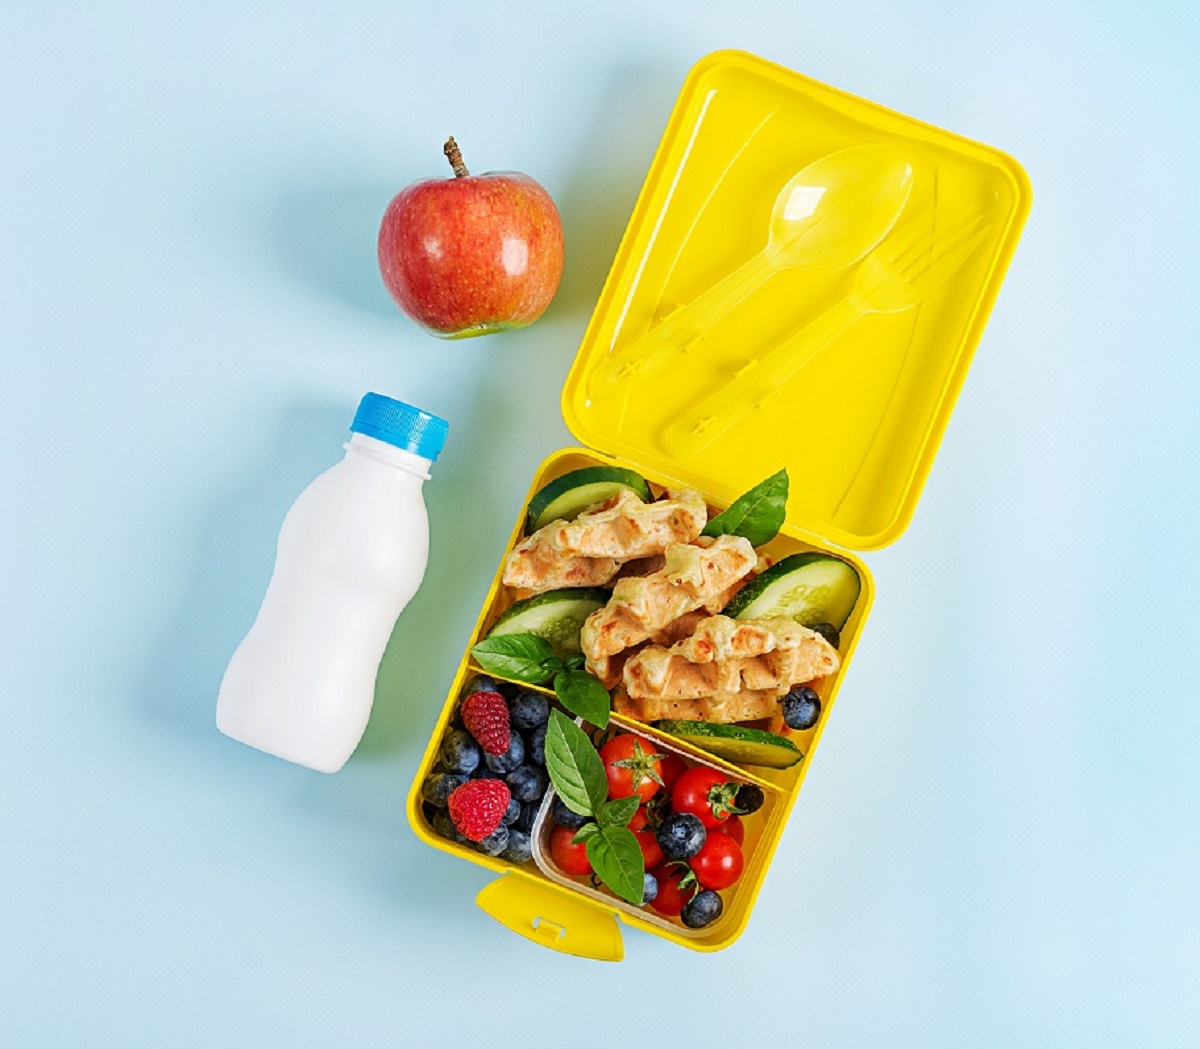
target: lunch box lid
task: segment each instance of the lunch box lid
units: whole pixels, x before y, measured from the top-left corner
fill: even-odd
[[[785,466],[789,476],[788,523],[847,549],[883,547],[902,534],[912,514],[1031,205],[1031,184],[1018,162],[1001,152],[882,107],[743,52],[720,51],[694,65],[681,91],[562,392],[563,417],[574,436],[592,449],[647,467],[727,502]]]

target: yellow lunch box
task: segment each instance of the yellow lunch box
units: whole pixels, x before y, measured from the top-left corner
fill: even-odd
[[[841,635],[841,668],[818,685],[824,712],[814,728],[790,736],[806,757],[788,770],[733,766],[679,739],[614,713],[613,724],[763,788],[767,801],[746,823],[746,869],[713,925],[691,931],[561,875],[544,856],[548,798],[534,828],[534,861],[516,866],[436,835],[422,811],[422,790],[469,679],[481,671],[469,651],[511,602],[497,572],[408,797],[409,822],[422,841],[502,874],[477,896],[480,907],[522,936],[567,953],[613,961],[623,957],[619,920],[695,950],[718,950],[731,944],[744,929],[861,633],[875,592],[871,575],[856,551],[874,550],[896,539],[907,526],[1030,207],[1031,188],[1022,167],[1005,154],[840,91],[743,52],[722,51],[700,60],[685,81],[562,393],[563,418],[582,446],[553,452],[535,473],[529,495],[568,471],[591,465],[623,465],[660,487],[693,487],[719,508],[785,466],[791,482],[785,526],[762,551],[774,560],[806,549],[832,553],[856,567],[863,587]],[[523,516],[510,536],[509,550],[523,536]]]

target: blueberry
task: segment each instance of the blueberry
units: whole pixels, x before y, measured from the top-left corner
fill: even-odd
[[[494,832],[477,843],[477,850],[489,856],[498,856],[507,848],[509,840],[509,828],[501,824]]]
[[[544,724],[537,727],[533,732],[530,738],[529,753],[529,760],[536,765],[545,766],[545,742],[548,726]]]
[[[805,686],[796,686],[784,697],[782,708],[783,719],[786,725],[793,730],[806,730],[817,724],[821,711],[821,702],[819,696],[812,688]]]
[[[582,815],[575,812],[564,803],[561,798],[556,796],[552,804],[552,817],[556,824],[571,830],[579,830],[585,823],[593,821],[591,817]]]
[[[461,843],[467,840],[458,830],[447,811],[443,809],[438,811],[432,821],[433,830],[441,836],[449,840]]]
[[[525,691],[518,694],[514,700],[509,704],[511,725],[522,731],[529,732],[547,723],[550,711],[550,703],[544,695],[530,691]]]
[[[745,814],[749,814],[758,811],[763,805],[765,798],[764,793],[760,787],[750,784],[743,784],[738,790],[734,800],[735,807]]]
[[[504,779],[507,774],[504,772],[496,771],[488,767],[487,763],[482,763],[471,774],[470,779]]]
[[[530,861],[532,854],[532,845],[529,833],[515,828],[509,828],[507,845],[503,852],[503,857],[513,863],[524,863]]]
[[[478,766],[482,757],[480,748],[471,735],[464,729],[455,729],[445,738],[440,751],[441,762],[448,772],[469,774]]]
[[[506,826],[510,826],[518,820],[521,814],[522,808],[520,801],[511,797],[505,813],[502,819],[502,823]]]
[[[507,775],[506,780],[513,798],[522,802],[530,802],[540,799],[545,792],[548,780],[544,772],[530,765],[521,765]]]
[[[719,894],[712,890],[706,889],[700,892],[683,906],[680,916],[684,924],[690,928],[700,928],[709,924],[721,915],[723,908],[723,902]]]
[[[656,898],[658,891],[658,885],[657,880],[653,874],[646,872],[644,875],[644,886],[643,897],[641,903],[644,906]]]
[[[833,648],[838,649],[840,646],[840,633],[833,624],[826,622],[811,624],[810,628],[824,637]]]
[[[526,803],[522,808],[521,814],[515,824],[513,829],[517,829],[527,833],[531,833],[540,807],[540,802],[534,802]]]
[[[666,858],[672,860],[684,860],[695,856],[705,844],[707,835],[701,820],[691,813],[675,813],[662,822],[655,837]]]
[[[422,787],[422,796],[424,800],[438,807],[445,807],[452,792],[460,786],[467,782],[467,777],[463,775],[450,773],[435,773],[425,780]]]
[[[484,762],[493,772],[504,774],[510,773],[524,762],[525,748],[523,739],[519,733],[512,731],[509,748],[504,754],[496,755],[484,753]]]
[[[497,684],[491,677],[480,675],[473,678],[467,685],[463,691],[463,696],[479,691],[497,691]]]

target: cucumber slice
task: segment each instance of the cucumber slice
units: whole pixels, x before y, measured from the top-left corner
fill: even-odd
[[[791,740],[774,733],[742,726],[693,720],[663,720],[655,722],[655,728],[678,737],[730,763],[782,769],[790,767],[802,760],[803,754]]]
[[[852,612],[861,590],[861,583],[857,571],[844,560],[817,552],[805,552],[786,557],[744,586],[727,605],[723,614],[736,619],[788,617],[805,626],[828,623],[840,632]]]
[[[646,480],[633,471],[617,467],[595,466],[572,471],[547,484],[534,495],[527,509],[527,530],[531,533],[554,520],[572,520],[587,508],[613,497],[623,488],[631,489],[644,503],[653,500]]]
[[[580,652],[580,631],[586,617],[607,603],[610,596],[608,591],[597,588],[569,588],[549,591],[515,603],[503,613],[489,632],[488,636],[524,633],[534,633],[548,641],[562,659]]]

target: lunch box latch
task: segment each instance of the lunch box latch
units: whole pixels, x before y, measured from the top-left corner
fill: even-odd
[[[520,876],[504,875],[485,886],[475,898],[478,906],[496,920],[514,932],[540,945],[568,954],[604,961],[621,961],[624,956],[622,935],[614,914],[583,900],[572,899],[557,888],[542,886]]]

